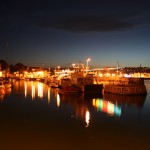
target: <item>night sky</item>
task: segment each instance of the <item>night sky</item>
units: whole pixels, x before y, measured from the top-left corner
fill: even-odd
[[[60,66],[61,67],[67,67],[74,63],[81,62],[86,64],[86,58],[92,58],[88,65],[92,67],[116,66],[118,61],[120,66],[124,67],[127,66],[140,66],[150,67],[150,2],[142,0],[138,1],[138,0],[95,0],[51,0],[47,1],[43,0],[39,1],[34,0],[18,1],[14,0],[12,1],[2,0],[0,3],[0,59],[4,59],[10,64],[14,65],[19,62],[23,63],[24,65],[31,66],[54,67]]]

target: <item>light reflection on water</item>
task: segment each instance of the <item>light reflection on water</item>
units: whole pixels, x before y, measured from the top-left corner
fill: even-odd
[[[87,109],[85,117],[86,127],[88,127],[90,122],[90,113]]]
[[[29,136],[33,138],[30,144],[28,140],[28,145],[34,145],[32,149],[40,149],[44,145],[32,144],[35,142],[43,143],[47,148],[50,145],[46,143],[51,143],[53,149],[59,149],[63,148],[70,149],[98,149],[100,144],[102,148],[109,149],[129,149],[128,145],[131,144],[130,148],[145,149],[149,146],[148,140],[150,140],[149,136],[150,114],[150,95],[148,90],[148,96],[123,96],[111,94],[98,95],[98,96],[79,94],[68,94],[58,95],[58,89],[53,89],[42,83],[34,81],[13,81],[13,87],[2,97],[0,104],[0,117],[2,121],[0,128],[4,131],[2,135],[9,135],[9,132],[16,134],[15,138],[20,141],[20,135]],[[58,141],[57,137],[61,138],[62,141],[59,147],[54,146]],[[147,89],[150,89],[150,82],[146,81],[146,85]],[[128,144],[122,147],[125,140]],[[139,142],[141,142],[140,146],[134,146]],[[2,141],[6,144],[5,137]],[[37,137],[42,141],[37,141],[36,137]],[[41,134],[44,139],[41,139]],[[24,137],[21,137],[26,141]],[[106,145],[107,141],[109,144]]]
[[[94,102],[92,102],[94,107],[96,107],[98,111],[101,111],[113,116],[116,115],[117,116],[121,116],[121,107],[116,104],[113,104],[112,102],[105,100],[102,99],[102,98],[99,98],[91,100]]]
[[[60,105],[60,96],[57,92],[57,107],[61,106]]]
[[[59,95],[58,93],[58,89],[52,89],[42,83],[33,81],[16,81],[14,84],[14,92],[21,91],[19,92],[24,91],[24,96],[29,99],[30,96],[32,100],[41,100],[45,99],[49,105],[52,98],[52,102],[54,106],[54,103],[57,107],[58,108],[62,106],[60,105],[65,105],[69,104],[69,107],[74,110],[74,114],[71,115],[77,118],[82,118],[87,123],[87,113],[88,111],[89,116],[92,109],[94,109],[108,115],[109,116],[114,116],[121,117],[122,113],[123,106],[125,105],[129,107],[133,105],[139,107],[137,108],[142,108],[147,97],[142,95],[138,96],[124,96],[112,94],[106,94],[106,93],[102,96],[90,97],[92,96],[84,96],[83,94],[75,95],[69,94]],[[145,82],[147,83],[147,90],[150,86],[149,82]],[[88,121],[88,127],[90,123],[90,117]]]
[[[102,97],[100,94],[99,98],[97,95],[96,97],[92,96],[85,96],[82,94],[77,95],[75,94],[69,94],[59,95],[58,93],[58,89],[53,89],[48,86],[44,85],[44,83],[33,81],[15,81],[13,84],[13,92],[20,93],[24,92],[24,97],[29,99],[30,96],[32,100],[36,100],[41,99],[41,100],[45,99],[47,102],[47,104],[50,104],[51,98],[53,98],[53,104],[55,103],[58,108],[60,107],[61,103],[69,103],[71,107],[74,107],[75,111],[75,116],[84,118],[85,117],[88,111],[90,117],[90,109],[94,108],[98,111],[100,111],[107,114],[111,116],[116,116],[120,117],[122,112],[121,104],[122,105],[134,105],[140,108],[142,108],[146,99],[146,96],[141,95],[135,96],[124,96],[112,94],[105,93]],[[150,83],[147,81],[146,83],[148,91],[149,92],[150,87]],[[6,94],[10,94],[11,92],[11,88],[10,90],[8,89]],[[5,95],[1,95],[1,100],[3,100]],[[82,103],[80,106],[78,102]],[[88,106],[89,101],[90,102],[90,106]]]

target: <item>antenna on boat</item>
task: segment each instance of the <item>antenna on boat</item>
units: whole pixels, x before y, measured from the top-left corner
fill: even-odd
[[[141,77],[141,63],[140,65],[140,79]]]
[[[118,59],[117,62],[117,78],[118,76],[119,64]]]

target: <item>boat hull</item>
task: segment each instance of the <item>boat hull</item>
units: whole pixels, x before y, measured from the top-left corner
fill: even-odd
[[[66,87],[62,87],[62,90],[61,88],[60,93],[79,93],[80,92],[79,87],[75,86],[64,86]]]

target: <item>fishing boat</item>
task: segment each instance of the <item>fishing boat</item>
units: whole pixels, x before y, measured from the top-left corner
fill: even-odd
[[[70,86],[65,86],[60,89],[59,94],[66,93],[79,93],[80,91],[79,87],[75,85],[68,85]]]
[[[60,84],[59,83],[59,77],[57,76],[51,76],[49,83],[50,87],[55,88],[59,88]]]
[[[51,82],[50,85],[52,88],[58,88],[59,86],[59,84],[55,82]]]

